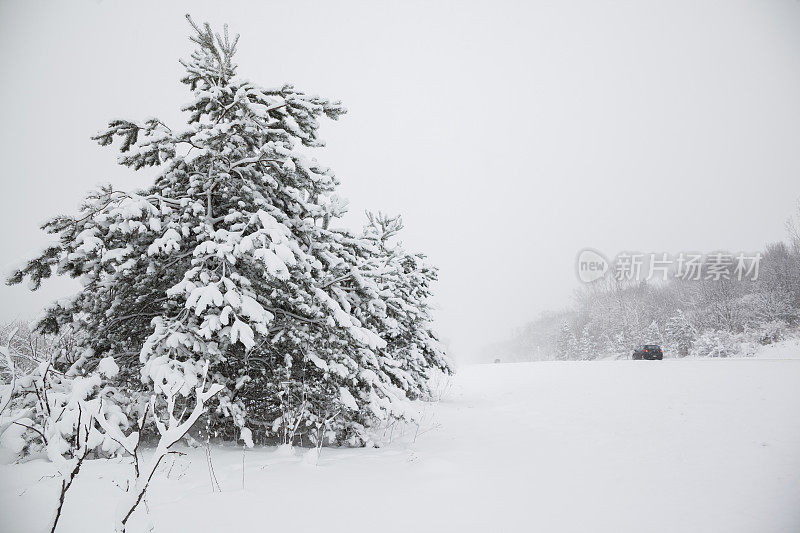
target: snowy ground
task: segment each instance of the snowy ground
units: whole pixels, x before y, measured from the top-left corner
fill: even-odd
[[[243,490],[241,449],[214,447],[213,464],[223,492],[212,493],[204,452],[190,449],[188,460],[180,460],[156,479],[150,499],[152,517],[159,532],[308,531],[597,532],[688,532],[763,533],[800,531],[800,360],[763,359],[623,361],[481,365],[461,369],[448,396],[430,412],[414,445],[412,429],[383,449],[324,450],[318,466],[305,463],[300,453],[257,448],[246,453]],[[0,531],[42,531],[56,496],[56,480],[49,478],[51,464],[38,461],[0,467]],[[119,491],[116,485],[127,465],[92,462],[69,494],[61,532],[109,532]]]
[[[755,354],[757,358],[768,359],[800,359],[800,338],[790,338],[783,341],[765,346],[760,346]]]

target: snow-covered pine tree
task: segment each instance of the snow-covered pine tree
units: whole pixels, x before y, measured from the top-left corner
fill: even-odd
[[[578,358],[577,349],[578,351],[578,342],[569,323],[565,320],[561,323],[556,342],[556,360],[568,360]]]
[[[366,318],[371,317],[378,319],[381,323],[375,325],[383,332],[382,336],[388,343],[384,366],[392,381],[402,388],[411,398],[426,398],[430,392],[427,388],[432,371],[452,372],[453,368],[432,328],[432,310],[430,304],[432,285],[438,278],[437,269],[428,264],[424,255],[408,253],[395,238],[403,226],[400,216],[389,217],[381,213],[367,213],[368,222],[363,235],[377,250],[377,254],[372,257],[365,273],[376,281],[379,294],[384,295],[383,309],[374,309],[380,300],[362,301],[367,306],[359,313]]]
[[[663,344],[664,340],[661,331],[657,322],[654,320],[643,330],[641,337],[642,342],[639,344]]]
[[[597,358],[597,347],[595,342],[588,327],[584,327],[578,340],[578,358],[582,360],[591,360]]]
[[[306,148],[324,146],[316,133],[321,116],[336,119],[346,111],[340,103],[304,93],[289,85],[266,89],[238,77],[233,59],[239,37],[213,33],[208,23],[200,27],[190,20],[196,50],[183,64],[186,73],[182,80],[192,92],[193,101],[184,107],[189,123],[177,130],[154,118],[143,121],[114,120],[94,138],[102,147],[119,140],[120,164],[136,170],[154,166],[160,170],[152,185],[132,194],[105,187],[89,195],[77,216],[58,216],[42,227],[60,240],[9,278],[12,284],[27,278],[34,290],[54,272],[80,278],[84,288],[70,300],[51,306],[38,328],[47,333],[69,328],[85,333],[78,367],[90,369],[103,357],[113,355],[121,368],[119,377],[131,390],[152,389],[155,383],[181,383],[181,395],[189,398],[207,364],[209,379],[226,387],[217,397],[219,417],[208,424],[234,439],[245,422],[265,436],[277,435],[292,443],[301,434],[319,434],[356,444],[366,441],[365,428],[376,420],[406,416],[406,398],[425,396],[427,372],[452,370],[429,327],[428,299],[436,271],[423,265],[422,258],[384,244],[399,227],[378,236],[374,217],[363,237],[330,226],[346,209],[334,193],[338,183],[332,172],[304,154]]]
[[[693,326],[682,310],[678,309],[675,315],[669,318],[665,325],[665,336],[670,348],[676,352],[679,357],[684,357],[688,355],[698,334]]]

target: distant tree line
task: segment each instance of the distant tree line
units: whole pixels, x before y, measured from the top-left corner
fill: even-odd
[[[547,312],[525,326],[510,341],[486,348],[485,357],[507,361],[544,360],[586,360],[628,357],[635,346],[646,343],[662,344],[666,357],[727,357],[753,354],[758,346],[777,342],[796,328],[800,314],[800,234],[796,218],[788,223],[789,241],[769,244],[762,250],[757,279],[739,279],[735,276],[718,279],[685,280],[674,278],[658,283],[619,281],[610,276],[580,287],[571,308],[557,312]]]

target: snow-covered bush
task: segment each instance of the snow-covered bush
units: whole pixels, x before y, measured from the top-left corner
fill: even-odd
[[[741,342],[736,335],[724,330],[715,331],[713,330],[707,330],[700,335],[693,344],[691,355],[695,357],[734,357],[741,354]]]
[[[108,383],[119,374],[119,367],[111,356],[101,358],[91,372],[86,372],[82,365],[88,357],[77,358],[78,362],[62,372],[52,358],[41,361],[32,371],[20,371],[14,361],[21,355],[11,352],[15,334],[11,333],[0,350],[4,373],[11,379],[3,386],[0,402],[0,443],[20,459],[40,452],[55,464],[61,478],[61,488],[50,530],[55,531],[69,490],[79,474],[86,458],[128,455],[133,459],[132,479],[128,482],[126,495],[119,504],[116,531],[125,531],[127,521],[145,497],[149,483],[162,460],[206,411],[206,403],[223,388],[218,384],[206,385],[207,367],[186,370],[185,365],[172,360],[152,361],[146,370],[153,381],[156,394],[144,405],[131,405],[131,397]],[[141,465],[138,450],[148,412],[158,434],[155,450],[147,465]],[[136,411],[140,412],[137,425],[132,425],[125,411]],[[187,375],[198,375],[202,380],[194,384],[186,379]],[[178,408],[177,404],[180,397],[191,397]],[[247,431],[243,429],[241,435],[249,440]]]
[[[15,356],[12,352],[13,332],[0,350],[10,381],[5,385],[0,403],[0,444],[19,458],[42,452],[56,465],[61,481],[61,487],[51,523],[51,532],[56,530],[68,492],[78,475],[84,462],[90,455],[110,457],[125,449],[125,439],[118,438],[129,426],[128,418],[117,403],[119,396],[116,389],[107,385],[107,380],[115,378],[119,369],[112,357],[102,358],[93,371],[84,375],[77,373],[74,367],[65,373],[57,371],[52,360],[43,360],[32,370],[19,370],[14,362]]]
[[[120,405],[129,399],[116,388],[109,385],[109,380],[115,377],[119,369],[112,357],[103,358],[92,372],[82,376],[74,367],[62,373],[50,359],[41,361],[31,370],[20,370],[14,361],[13,343],[9,341],[0,350],[11,379],[5,386],[0,414],[0,444],[20,459],[43,452],[55,464],[63,465],[65,459],[74,459],[91,453],[95,456],[113,456],[119,451],[119,445],[97,425],[97,417],[102,416],[110,424],[123,430],[128,427],[128,418]]]
[[[80,335],[69,330],[65,330],[56,335],[39,333],[29,322],[18,321],[0,325],[0,345],[7,346],[15,367],[18,373],[26,373],[35,369],[39,363],[45,360],[51,360],[63,369],[67,369],[76,362],[78,353],[75,349]],[[1,372],[8,372],[4,367]],[[7,374],[1,377],[8,378]]]
[[[133,476],[128,484],[127,491],[117,507],[115,529],[119,533],[125,533],[129,520],[142,502],[146,502],[146,495],[151,481],[160,464],[167,455],[174,452],[171,448],[181,440],[206,411],[208,401],[220,392],[224,386],[217,383],[206,386],[208,371],[208,362],[199,369],[192,369],[187,375],[199,376],[200,381],[189,384],[181,365],[171,361],[164,361],[150,369],[157,394],[153,395],[138,421],[137,429],[126,435],[115,425],[107,426],[103,417],[98,418],[105,429],[133,460]],[[147,416],[150,411],[159,436],[153,453],[146,464],[141,464],[138,451],[141,433],[145,425]],[[179,411],[177,404],[178,397],[191,397],[190,410],[186,405]],[[249,431],[244,427],[239,434],[246,439],[249,435]],[[191,387],[191,393],[185,387]]]
[[[749,336],[753,338],[759,345],[768,345],[782,340],[786,337],[788,326],[785,321],[774,320],[759,325],[758,327],[748,331]]]
[[[208,368],[208,379],[224,388],[208,406],[213,412],[206,425],[214,433],[236,439],[246,423],[258,437],[278,437],[292,442],[324,425],[339,443],[363,443],[364,428],[376,422],[407,416],[407,399],[428,397],[427,377],[433,371],[453,371],[430,326],[430,291],[437,274],[420,255],[405,252],[395,241],[400,219],[372,215],[360,235],[333,226],[346,210],[346,203],[335,194],[338,182],[332,171],[307,156],[309,149],[324,145],[317,135],[321,117],[336,119],[346,112],[341,103],[304,93],[289,85],[266,89],[239,77],[233,60],[238,40],[192,23],[196,50],[183,64],[192,101],[183,107],[189,123],[173,129],[154,117],[143,121],[113,120],[94,139],[104,146],[119,142],[119,163],[134,170],[157,167],[156,181],[141,191],[123,192],[106,185],[88,196],[77,216],[58,216],[43,226],[59,240],[11,276],[11,284],[27,278],[34,289],[54,273],[81,278],[84,288],[74,297],[50,307],[38,327],[41,332],[80,331],[85,335],[78,344],[82,367],[89,368],[111,354],[121,369],[115,381],[133,395],[147,397],[177,375],[175,403],[190,403],[202,369]]]

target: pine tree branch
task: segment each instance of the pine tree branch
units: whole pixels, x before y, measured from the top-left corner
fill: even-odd
[[[352,273],[349,273],[334,279],[326,283],[325,283],[318,288],[323,289],[324,289],[329,287],[334,284],[339,282],[344,281],[353,277],[354,273],[350,272]]]
[[[264,307],[264,309],[273,313],[280,313],[290,317],[295,318],[299,320],[314,324],[323,324],[326,322],[321,319],[315,319],[309,318],[278,308],[268,307]]]
[[[257,156],[256,157],[246,158],[238,161],[234,163],[230,166],[230,171],[240,166],[243,166],[255,163],[266,162],[274,162],[278,163],[283,161],[282,160],[269,158],[265,158]]]

